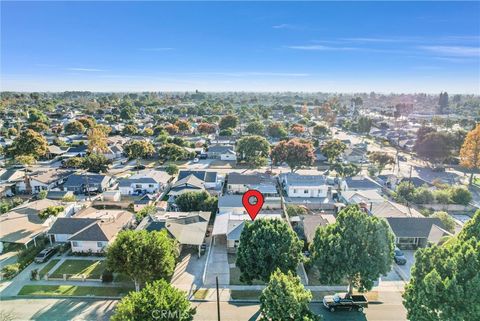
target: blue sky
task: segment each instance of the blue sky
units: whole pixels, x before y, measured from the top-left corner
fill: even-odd
[[[1,90],[40,91],[86,90],[97,91],[141,91],[160,90],[249,91],[418,92],[437,93],[444,90],[454,93],[480,93],[480,2],[264,2],[260,3],[214,2],[34,2],[1,2]]]

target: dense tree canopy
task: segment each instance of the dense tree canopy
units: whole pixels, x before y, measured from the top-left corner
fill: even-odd
[[[104,153],[108,151],[107,136],[107,132],[106,134],[105,130],[100,127],[93,127],[88,130],[88,149],[90,153]]]
[[[458,236],[449,240],[441,246],[436,245],[418,250],[415,255],[415,262],[411,272],[410,282],[406,285],[403,297],[408,319],[412,321],[447,321],[480,320],[480,210],[475,215],[464,227]]]
[[[251,284],[252,281],[256,279],[268,282],[272,273],[277,269],[283,272],[295,271],[302,258],[302,251],[303,243],[285,221],[278,219],[258,219],[253,222],[246,222],[240,237],[240,243],[237,254],[237,259],[236,264],[239,268],[241,272],[241,281]]]
[[[283,124],[279,122],[275,122],[275,123],[270,124],[267,129],[268,134],[270,137],[277,138],[281,138],[286,137],[288,133]]]
[[[206,134],[206,135],[215,133],[216,131],[216,126],[213,124],[202,122],[204,123],[200,123],[197,127],[197,131],[201,134]]]
[[[46,139],[41,134],[34,131],[30,129],[25,130],[20,132],[20,133],[14,140],[11,147],[8,150],[8,154],[12,156],[29,155],[38,158],[44,156],[48,151],[48,144]]]
[[[226,115],[220,120],[219,127],[221,130],[229,128],[231,128],[233,129],[237,127],[238,123],[238,117],[234,115]]]
[[[111,271],[121,273],[128,276],[135,282],[135,286],[137,291],[147,282],[162,279],[168,279],[172,276],[179,253],[178,246],[175,240],[170,237],[165,230],[149,232],[145,230],[139,231],[127,230],[119,233],[116,239],[107,249],[107,266]]]
[[[124,145],[124,152],[130,159],[134,159],[147,158],[152,156],[155,152],[154,146],[153,146],[151,142],[144,140],[132,140],[130,141]]]
[[[214,196],[211,196],[208,192],[204,191],[194,191],[190,192],[187,192],[180,195],[175,199],[175,204],[179,207],[180,211],[190,212],[193,211],[215,211],[217,207],[218,198]]]
[[[256,135],[263,136],[265,133],[265,127],[262,122],[257,121],[256,121],[249,123],[245,128],[245,132],[251,135]]]
[[[158,150],[158,154],[161,159],[173,161],[191,159],[194,155],[194,153],[188,151],[183,147],[181,147],[175,144],[170,143],[166,143]]]
[[[311,292],[305,289],[300,280],[300,278],[291,272],[283,273],[277,269],[271,276],[267,286],[262,292],[260,299],[260,309],[262,316],[262,320],[277,321],[295,321],[299,320],[306,321],[320,320],[321,318],[310,311],[308,306],[312,298]]]
[[[90,172],[100,173],[101,172],[107,172],[108,168],[108,167],[111,163],[111,161],[106,158],[103,154],[96,153],[92,153],[82,159],[81,168],[85,169]]]
[[[339,157],[346,149],[346,145],[341,141],[337,139],[333,139],[333,140],[328,141],[321,149],[322,154],[325,155],[330,163],[333,163],[337,157]]]
[[[330,166],[330,170],[331,170],[335,171],[338,175],[339,176],[343,178],[347,177],[351,177],[357,175],[361,170],[361,169],[358,165],[351,163],[347,163],[341,162],[343,163],[335,163]]]
[[[240,139],[237,143],[237,152],[240,161],[244,161],[248,164],[253,167],[258,167],[266,165],[268,157],[270,153],[270,145],[268,141],[263,137],[259,136],[247,136]]]
[[[279,165],[277,164],[285,163],[289,166],[292,172],[304,166],[310,166],[314,163],[315,157],[313,147],[311,143],[309,142],[297,139],[292,139],[288,141],[282,141],[275,146],[272,151],[271,155],[273,163]]]
[[[195,308],[191,306],[186,293],[177,289],[164,280],[158,280],[147,284],[140,292],[131,292],[120,301],[116,307],[115,311],[110,320],[115,321],[135,321],[158,320],[168,320],[191,321],[196,312]]]
[[[386,221],[369,215],[355,205],[346,207],[338,215],[335,223],[317,229],[310,248],[312,255],[312,263],[318,268],[320,280],[324,284],[337,284],[346,279],[349,284],[350,292],[355,287],[362,291],[369,290],[373,287],[373,282],[383,275],[389,272],[392,264],[394,245],[394,238]]]
[[[65,125],[64,130],[66,134],[80,134],[84,133],[86,129],[82,123],[76,120],[72,121]]]
[[[385,152],[375,151],[370,154],[369,157],[370,162],[377,165],[378,170],[380,174],[386,166],[395,164],[395,158],[389,154]]]

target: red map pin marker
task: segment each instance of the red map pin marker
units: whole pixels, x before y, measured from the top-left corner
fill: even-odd
[[[244,193],[242,199],[242,203],[252,220],[253,221],[262,208],[264,202],[264,198],[261,192],[260,192],[256,190],[248,190],[248,191]]]

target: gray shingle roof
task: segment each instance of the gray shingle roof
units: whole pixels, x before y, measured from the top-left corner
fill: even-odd
[[[51,234],[73,234],[96,222],[98,219],[86,218],[58,218],[54,223],[50,229],[48,233]]]
[[[199,171],[190,171],[186,170],[188,171],[180,171],[178,176],[178,180],[180,180],[190,175],[193,175],[199,179],[205,182],[210,183],[216,182],[217,176],[217,172]]]
[[[404,217],[391,217],[386,219],[390,226],[396,237],[409,237],[428,238],[431,231],[433,225],[436,225],[444,230],[444,226],[438,218],[430,218],[422,217],[424,218]]]

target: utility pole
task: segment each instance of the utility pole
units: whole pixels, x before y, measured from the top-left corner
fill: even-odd
[[[220,308],[219,293],[218,276],[216,276],[216,284],[217,300],[217,311],[218,321],[220,321],[221,320],[220,315]]]

